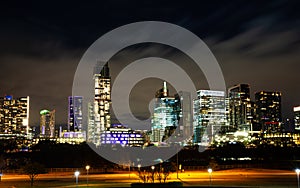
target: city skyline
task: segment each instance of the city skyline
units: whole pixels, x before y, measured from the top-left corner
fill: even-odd
[[[0,76],[0,96],[11,95],[15,97],[30,96],[31,103],[30,126],[39,126],[39,111],[43,109],[56,109],[56,121],[58,125],[67,124],[67,97],[71,95],[72,83],[77,64],[85,51],[98,37],[115,28],[132,22],[148,20],[156,20],[174,23],[187,29],[199,36],[208,46],[216,57],[222,69],[227,87],[242,83],[250,83],[252,100],[254,100],[254,94],[259,91],[282,91],[282,106],[283,118],[293,118],[293,106],[300,106],[300,90],[297,86],[296,77],[299,66],[299,15],[293,7],[297,6],[298,2],[287,3],[283,1],[267,2],[251,2],[243,3],[236,1],[228,3],[203,3],[201,7],[191,3],[182,7],[180,2],[165,3],[166,7],[154,2],[149,2],[144,5],[137,3],[124,1],[117,5],[108,2],[93,6],[87,5],[83,11],[78,4],[74,3],[74,9],[66,9],[70,4],[62,4],[60,8],[53,4],[46,6],[38,3],[34,4],[19,3],[30,10],[16,8],[14,3],[6,2],[7,8],[1,17],[3,28],[0,32],[0,37],[2,41],[0,49],[0,69],[5,71]],[[110,60],[113,80],[124,65],[140,57],[158,54],[163,57],[168,57],[185,67],[191,74],[192,79],[195,80],[197,89],[208,89],[207,84],[201,72],[194,71],[192,66],[185,57],[179,57],[166,46],[137,46],[123,50]],[[136,91],[132,94],[133,104],[139,103],[135,109],[137,116],[143,118],[149,114],[143,110],[155,91],[160,88],[161,80],[146,80],[136,85]],[[98,7],[111,7],[111,11],[98,11]],[[57,8],[56,16],[52,16],[52,8]],[[140,96],[145,90],[150,96]],[[124,12],[130,12],[133,14],[124,16]],[[84,14],[74,14],[81,10]],[[235,16],[230,16],[231,12],[235,12]],[[142,85],[146,85],[143,89]]]

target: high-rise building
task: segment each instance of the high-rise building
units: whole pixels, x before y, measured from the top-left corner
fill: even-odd
[[[86,137],[87,142],[92,143],[96,143],[95,125],[95,121],[94,104],[92,103],[88,103],[88,120],[87,124],[88,122],[87,135],[87,139]]]
[[[281,93],[279,92],[271,92],[261,91],[256,93],[255,94],[256,115],[256,123],[260,126],[262,131],[267,132],[277,132],[281,131],[281,124],[282,120],[281,113]]]
[[[68,99],[68,131],[73,131],[77,132],[78,131],[82,131],[82,112],[83,108],[82,107],[83,97],[81,96],[69,96]]]
[[[14,134],[19,136],[28,137],[30,136],[29,131],[29,96],[16,99],[15,98],[14,100],[12,96],[6,96],[2,98],[0,98],[0,133],[3,134]]]
[[[295,129],[298,133],[300,130],[300,106],[295,107],[293,108],[294,114],[294,121],[295,125]]]
[[[192,106],[191,93],[183,91],[179,91],[175,96],[175,111],[177,119],[178,125],[176,133],[176,137],[178,137],[182,144],[186,145],[192,142],[193,128],[193,121]]]
[[[251,105],[250,96],[250,86],[247,84],[238,84],[228,89],[229,107],[229,117],[230,125],[234,128],[238,130],[239,126],[243,126],[247,125],[251,127],[253,120],[253,116],[252,112],[253,110]]]
[[[101,132],[105,131],[106,129],[110,128],[111,124],[111,116],[110,112],[111,98],[111,81],[108,64],[107,62],[101,70],[100,69],[99,71],[100,67],[95,67],[94,78],[94,84],[95,94],[93,108],[94,106],[94,112],[88,117],[93,117],[93,124],[89,124],[88,127],[88,140],[92,140],[95,145],[97,146],[101,145]]]
[[[55,136],[55,110],[50,111],[48,110],[41,110],[40,113],[40,137],[45,138],[54,138]]]
[[[164,84],[163,88],[157,91],[155,97],[154,111],[153,116],[151,122],[151,129],[152,133],[151,137],[151,141],[160,143],[163,142],[167,142],[167,139],[173,134],[177,127],[178,123],[178,113],[175,108],[176,108],[176,105],[175,105],[177,101],[174,97],[170,97],[166,82],[164,82]]]
[[[193,141],[195,144],[204,145],[204,146],[212,143],[214,135],[220,131],[222,127],[226,126],[226,115],[225,96],[225,92],[221,91],[205,90],[198,90],[197,93],[197,99],[194,100],[194,107],[193,111],[194,115],[194,136]]]

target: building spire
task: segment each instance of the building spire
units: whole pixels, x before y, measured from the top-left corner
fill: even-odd
[[[163,96],[167,97],[168,96],[168,92],[167,85],[166,81],[164,81],[163,86]]]

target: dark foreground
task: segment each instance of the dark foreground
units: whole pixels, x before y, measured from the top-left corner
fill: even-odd
[[[171,174],[167,181],[171,183],[176,182],[172,187],[179,187],[181,186],[186,187],[243,187],[280,188],[297,188],[297,177],[295,171],[281,170],[253,169],[235,169],[231,170],[213,171],[210,177],[207,171],[188,171],[178,174],[178,180],[176,173]],[[145,188],[154,186],[147,184],[134,184],[137,183],[142,183],[138,178],[137,173],[133,172],[129,173],[101,174],[92,174],[87,177],[83,171],[78,180],[78,185],[76,185],[76,180],[73,173],[54,173],[39,175],[34,186],[35,188],[50,187],[85,187],[141,187]],[[9,174],[4,174],[0,183],[0,188],[25,188],[30,187],[29,181],[27,175]],[[160,186],[157,185],[153,187],[169,187],[167,186]]]

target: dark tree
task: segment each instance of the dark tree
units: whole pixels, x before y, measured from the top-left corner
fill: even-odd
[[[28,175],[30,180],[30,185],[33,186],[35,178],[40,174],[46,173],[46,171],[43,165],[42,165],[38,163],[29,163],[25,165],[22,169],[22,171],[23,173]]]

